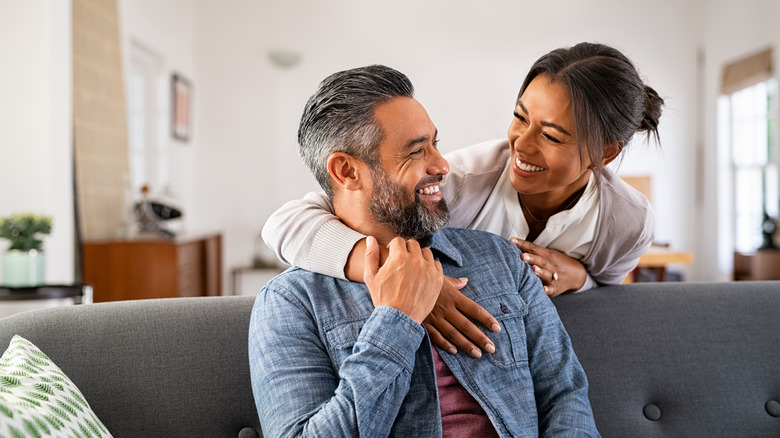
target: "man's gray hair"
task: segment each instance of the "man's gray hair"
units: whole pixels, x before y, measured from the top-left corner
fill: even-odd
[[[381,65],[372,65],[339,72],[331,75],[321,82],[316,92],[311,96],[306,105],[298,129],[299,154],[328,196],[332,199],[333,193],[327,168],[327,158],[335,152],[343,152],[364,161],[371,169],[376,169],[379,164],[378,147],[383,138],[383,132],[374,119],[374,109],[396,97],[413,97],[414,89],[409,79],[403,74],[394,69]]]

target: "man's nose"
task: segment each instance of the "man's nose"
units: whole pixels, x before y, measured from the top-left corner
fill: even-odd
[[[430,161],[427,169],[427,173],[431,175],[445,175],[449,173],[449,164],[445,158],[440,154],[438,150],[434,149],[430,156]]]

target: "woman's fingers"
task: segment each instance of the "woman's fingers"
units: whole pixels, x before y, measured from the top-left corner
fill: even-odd
[[[447,350],[452,345],[465,351],[474,357],[481,357],[481,348],[490,353],[495,352],[495,346],[488,336],[474,323],[466,316],[470,316],[493,331],[500,331],[500,325],[487,311],[470,299],[462,294],[454,284],[458,284],[462,288],[465,284],[463,279],[449,279],[443,283],[436,305],[426,319],[426,327],[431,326],[436,329],[436,333],[429,332],[434,343]],[[439,338],[439,336],[446,338],[446,341]]]
[[[451,354],[457,354],[457,347],[446,339],[436,327],[436,326],[429,322],[430,316],[424,320],[424,324],[433,343]]]

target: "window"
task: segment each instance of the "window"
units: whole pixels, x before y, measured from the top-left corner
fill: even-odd
[[[161,67],[162,63],[159,57],[137,43],[132,43],[130,52],[127,96],[128,112],[128,134],[130,178],[129,182],[133,197],[137,199],[140,195],[142,185],[148,185],[152,191],[159,191],[167,181],[166,155],[162,146],[164,142],[160,142],[161,130],[165,125],[160,120],[167,113],[160,111],[160,101],[164,78]]]
[[[743,89],[732,94],[729,98],[731,159],[734,193],[734,244],[737,251],[746,252],[758,249],[763,243],[762,225],[765,214],[774,219],[778,217],[778,179],[777,156],[775,149],[776,124],[774,120],[777,112],[776,102],[777,90],[776,81],[772,79]]]
[[[763,228],[766,216],[776,221],[780,207],[778,172],[779,157],[778,152],[778,83],[773,70],[773,48],[769,47],[725,65],[722,72],[721,95],[717,104],[717,142],[718,160],[717,196],[718,202],[717,216],[718,231],[717,235],[718,265],[721,272],[733,272],[734,252],[752,252],[760,249],[765,242]]]

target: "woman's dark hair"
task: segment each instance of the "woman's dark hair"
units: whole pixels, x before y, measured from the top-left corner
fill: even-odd
[[[541,57],[534,63],[524,81],[518,96],[518,101],[534,78],[543,74],[551,81],[563,84],[570,94],[576,135],[582,158],[590,157],[598,185],[605,149],[619,142],[628,143],[636,132],[644,132],[659,143],[658,122],[662,112],[663,100],[654,89],[644,84],[632,62],[618,50],[605,45],[593,43],[581,43],[572,47],[557,49]]]

